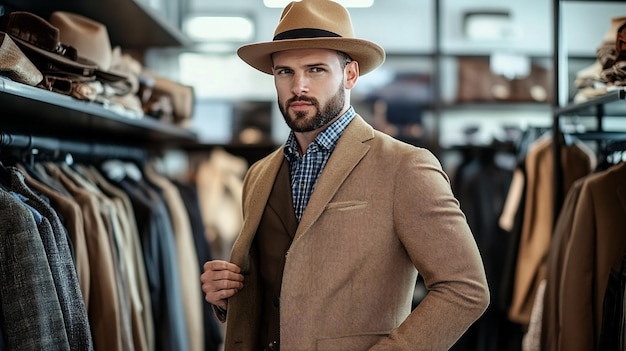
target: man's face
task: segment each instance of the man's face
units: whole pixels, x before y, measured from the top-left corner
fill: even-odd
[[[354,84],[346,81],[346,75],[344,69],[346,65],[342,57],[336,51],[323,49],[306,49],[302,50],[288,50],[273,54],[275,84],[278,95],[278,104],[288,126],[296,132],[310,132],[326,126],[349,107],[349,103],[346,99],[346,87]]]

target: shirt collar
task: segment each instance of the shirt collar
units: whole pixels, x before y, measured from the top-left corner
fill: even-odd
[[[339,138],[347,126],[356,115],[354,108],[352,106],[340,117],[334,122],[323,130],[312,142],[320,148],[329,152],[333,151]],[[291,131],[285,143],[284,153],[288,160],[292,160],[299,157],[298,147],[294,132]]]

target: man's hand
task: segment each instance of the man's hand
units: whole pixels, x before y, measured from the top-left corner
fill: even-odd
[[[204,271],[200,277],[202,284],[202,289],[205,294],[205,300],[208,302],[225,310],[227,309],[227,299],[236,294],[239,290],[243,288],[243,283],[244,277],[240,272],[240,268],[236,265],[232,263],[220,260],[207,261],[204,265]]]

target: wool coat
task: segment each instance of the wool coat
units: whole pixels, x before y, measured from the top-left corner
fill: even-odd
[[[585,179],[577,202],[573,220],[571,235],[567,244],[560,286],[561,299],[559,306],[559,350],[574,351],[598,350],[598,343],[603,321],[603,305],[608,282],[611,271],[620,272],[621,263],[626,250],[626,237],[623,232],[626,227],[626,186],[623,181],[626,177],[626,163],[621,163],[602,172],[591,175]]]
[[[530,321],[531,312],[538,286],[547,274],[546,262],[553,231],[556,216],[554,212],[554,161],[553,138],[546,135],[535,142],[528,150],[525,161],[526,171],[525,204],[523,208],[523,216],[515,271],[513,292],[508,314],[510,320],[527,328]],[[592,172],[597,162],[596,157],[588,146],[578,139],[561,149],[561,162],[563,169],[562,192],[566,195],[574,182]]]
[[[427,150],[403,143],[375,130],[357,115],[345,130],[323,171],[302,217],[286,257],[280,297],[280,350],[447,350],[485,310],[490,301],[484,269],[478,249],[465,217],[452,193],[449,180],[435,157]],[[244,287],[228,301],[226,320],[225,350],[255,350],[254,341],[259,329],[260,300],[258,266],[250,251],[254,237],[283,158],[283,149],[279,149],[250,167],[244,181],[243,200],[244,223],[231,252],[231,261],[240,267],[244,276]],[[423,277],[428,293],[415,309],[411,308],[418,271]]]

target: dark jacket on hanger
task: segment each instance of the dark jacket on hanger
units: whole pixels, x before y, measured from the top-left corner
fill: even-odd
[[[35,211],[28,209],[17,195],[0,189],[0,248],[0,294],[2,306],[1,310],[3,322],[2,331],[5,346],[7,350],[69,350],[70,347],[66,331],[60,302],[55,292],[55,285],[43,240],[38,230],[38,224],[43,221],[43,217]]]
[[[24,175],[16,168],[11,168],[11,189],[27,198],[27,203],[43,215],[45,219],[44,224],[40,229],[40,234],[43,230],[50,231],[49,237],[42,235],[42,239],[46,238],[50,241],[43,240],[47,249],[48,259],[54,280],[57,294],[60,302],[71,350],[93,350],[93,344],[89,321],[68,242],[68,233],[61,223],[55,211],[26,185],[24,181]]]
[[[200,271],[202,271],[204,263],[213,259],[212,257],[211,246],[205,235],[205,228],[200,210],[198,192],[194,185],[190,184],[185,184],[179,181],[174,180],[173,182],[177,187],[183,199],[190,222]],[[211,304],[203,303],[204,328],[205,346],[205,351],[218,351],[222,342],[222,332],[213,311]],[[200,285],[198,290],[202,291]]]
[[[186,323],[179,282],[177,276],[179,271],[176,256],[174,237],[166,205],[158,193],[142,180],[133,180],[127,177],[120,181],[110,180],[127,192],[131,200],[139,228],[147,274],[150,288],[152,305],[156,334],[156,350],[185,350],[189,349]]]

